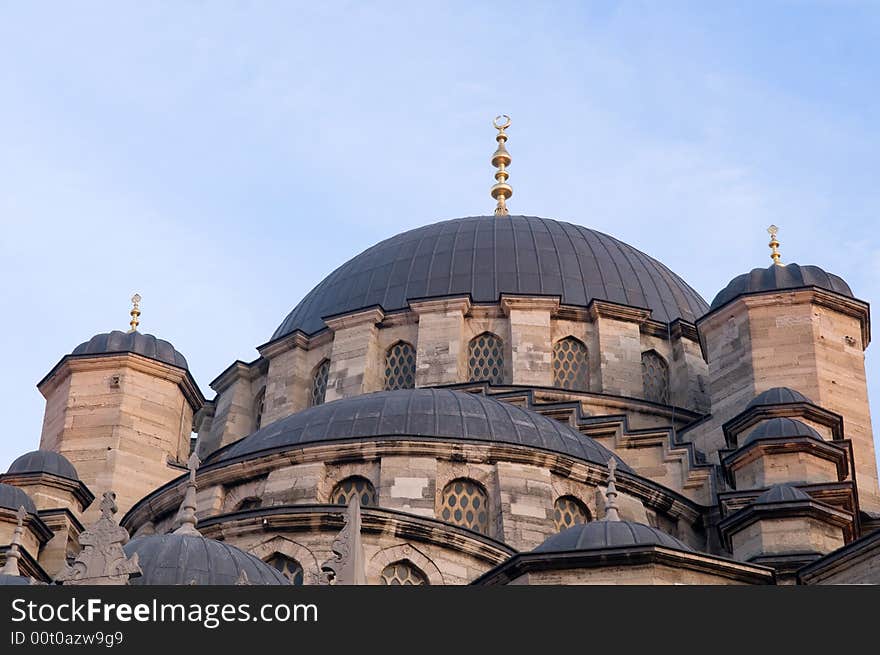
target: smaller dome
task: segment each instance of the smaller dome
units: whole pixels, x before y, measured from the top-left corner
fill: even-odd
[[[761,393],[748,403],[746,410],[756,406],[784,404],[802,402],[811,403],[810,399],[799,392],[788,387],[774,387]]]
[[[583,524],[576,525],[550,537],[537,547],[533,552],[562,552],[620,547],[652,545],[688,551],[694,550],[673,536],[647,525],[631,521],[611,521],[599,520]]]
[[[23,505],[29,514],[36,514],[37,510],[33,501],[25,491],[15,486],[4,483],[0,483],[0,508],[11,510],[14,512],[18,510]]]
[[[130,352],[174,366],[188,370],[187,362],[183,355],[175,349],[170,342],[160,339],[150,334],[143,334],[139,332],[124,332],[116,330],[109,333],[98,334],[75,348],[71,355],[94,355]]]
[[[780,483],[772,486],[755,499],[754,504],[770,504],[782,502],[790,502],[794,501],[811,500],[810,496],[790,483]]]
[[[742,444],[744,446],[757,440],[764,439],[782,438],[791,437],[809,437],[820,441],[824,441],[820,434],[812,427],[798,420],[789,418],[773,418],[763,422],[746,437]]]
[[[70,480],[79,481],[78,473],[70,461],[62,455],[53,451],[43,450],[36,450],[20,456],[9,467],[7,474],[50,473]]]
[[[810,287],[817,287],[849,297],[854,297],[849,285],[841,277],[828,273],[819,267],[808,265],[803,266],[793,263],[782,266],[774,264],[765,269],[757,268],[748,273],[735,277],[712,301],[710,311],[723,305],[742,295],[772,291]]]
[[[134,538],[123,547],[128,558],[137,553],[142,575],[130,580],[131,585],[236,585],[243,571],[250,585],[286,585],[290,583],[281,572],[252,555],[234,546],[198,535],[173,534],[151,535]]]

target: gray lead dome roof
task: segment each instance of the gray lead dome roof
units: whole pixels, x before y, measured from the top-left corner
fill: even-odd
[[[447,389],[422,388],[371,393],[334,401],[310,408],[274,422],[210,456],[206,463],[258,456],[265,453],[320,443],[364,439],[420,439],[491,442],[521,446],[560,453],[605,466],[612,457],[617,458],[620,469],[632,472],[631,468],[605,447],[570,426],[532,411],[480,395]]]
[[[274,332],[273,340],[298,330],[311,335],[324,329],[323,318],[379,305],[387,312],[406,308],[410,300],[468,294],[474,302],[497,302],[502,294],[538,296],[560,296],[562,304],[585,306],[596,299],[652,310],[652,318],[666,322],[679,318],[693,322],[707,311],[708,305],[688,284],[661,263],[633,247],[601,232],[564,222],[525,216],[494,217],[484,216],[453,219],[410,230],[380,242],[340,266],[306,295]]]
[[[748,403],[747,409],[758,406],[765,405],[773,405],[803,402],[808,403],[812,402],[805,396],[796,390],[786,387],[773,387],[759,394]]]
[[[793,289],[807,287],[816,287],[835,292],[848,297],[853,297],[853,293],[847,283],[841,277],[828,273],[817,266],[807,265],[801,266],[795,263],[783,265],[773,265],[765,269],[757,268],[748,273],[737,276],[722,291],[718,293],[712,302],[711,309],[715,309],[731,301],[741,295],[779,290]]]
[[[125,554],[130,557],[136,552],[143,575],[130,580],[131,585],[236,585],[243,571],[251,585],[288,585],[288,581],[281,572],[252,555],[234,546],[198,535],[178,534],[168,534],[137,537],[128,542],[124,547]]]
[[[81,344],[73,350],[72,355],[95,355],[130,352],[174,366],[188,370],[188,366],[186,360],[182,354],[178,352],[170,342],[158,338],[153,335],[139,332],[123,332],[118,330],[107,333],[97,334],[88,341]]]
[[[15,512],[23,505],[29,514],[36,514],[37,510],[33,501],[27,493],[18,487],[4,483],[0,483],[0,507]]]
[[[600,520],[582,524],[578,524],[550,537],[537,547],[533,552],[562,552],[620,547],[653,545],[688,551],[694,550],[674,537],[656,528],[632,521],[611,521]]]
[[[50,473],[60,477],[75,481],[79,480],[77,472],[72,463],[64,456],[53,451],[41,450],[36,450],[22,455],[12,462],[7,472],[9,474],[46,473]]]

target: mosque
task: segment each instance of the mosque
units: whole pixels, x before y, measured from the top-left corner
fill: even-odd
[[[250,362],[234,361],[210,383],[211,399],[198,387],[185,358],[170,342],[140,331],[140,297],[135,295],[129,330],[95,334],[62,357],[37,385],[46,402],[39,448],[18,457],[0,478],[0,584],[341,584],[404,585],[707,584],[801,585],[880,582],[880,495],[863,356],[870,340],[870,312],[843,279],[816,266],[782,262],[776,228],[770,226],[770,266],[742,273],[708,302],[664,264],[611,236],[572,222],[509,214],[507,116],[496,118],[494,215],[445,220],[392,236],[341,264],[293,307]]]

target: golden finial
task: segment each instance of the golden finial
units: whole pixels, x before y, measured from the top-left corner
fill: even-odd
[[[498,201],[494,214],[498,216],[505,216],[509,214],[505,201],[512,196],[512,188],[506,183],[509,177],[506,168],[511,162],[511,158],[505,146],[508,137],[504,130],[512,124],[510,117],[502,114],[493,119],[493,125],[498,131],[496,138],[498,146],[492,157],[491,164],[499,170],[495,173],[496,184],[491,187],[490,195]]]
[[[768,245],[771,249],[771,258],[774,264],[782,266],[781,255],[778,249],[780,244],[777,239],[777,236],[779,228],[775,225],[771,225],[766,229],[771,239]]]
[[[131,317],[129,333],[136,332],[139,324],[139,317],[141,313],[139,308],[139,304],[142,298],[138,293],[135,293],[131,299],[133,306],[130,312]]]

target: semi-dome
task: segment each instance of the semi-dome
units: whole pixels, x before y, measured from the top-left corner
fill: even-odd
[[[827,272],[817,266],[807,265],[801,266],[795,263],[784,265],[772,265],[766,269],[757,268],[748,273],[736,277],[712,300],[711,309],[716,309],[742,295],[808,287],[817,287],[849,297],[853,297],[853,293],[847,283],[840,277]]]
[[[22,455],[13,461],[6,474],[50,473],[63,478],[75,481],[79,480],[76,469],[68,459],[59,453],[46,450],[35,450]]]
[[[170,342],[158,338],[150,334],[144,334],[137,331],[131,332],[124,332],[116,330],[108,333],[97,334],[74,349],[71,355],[97,355],[130,352],[174,366],[184,369],[189,369],[186,360],[182,354],[176,350]]]
[[[25,491],[15,486],[4,483],[0,483],[0,507],[14,512],[18,511],[19,507],[24,506],[27,512],[31,514],[36,514],[37,510],[33,501]]]
[[[288,585],[288,581],[281,572],[252,555],[234,546],[195,534],[172,534],[152,535],[133,538],[123,547],[127,557],[138,554],[138,563],[142,571],[142,576],[129,579],[131,585],[234,585],[243,581],[242,572],[250,585]]]
[[[474,302],[497,302],[502,294],[538,296],[559,296],[564,305],[585,306],[596,299],[652,310],[652,318],[668,323],[679,318],[693,322],[709,308],[699,294],[663,264],[631,246],[601,232],[564,222],[525,216],[494,217],[478,216],[444,221],[404,232],[374,245],[339,267],[307,294],[276,329],[272,340],[297,331],[312,335],[325,327],[323,318],[379,305],[386,312],[404,309],[410,300],[468,294]]]
[[[803,402],[808,403],[812,402],[808,398],[801,393],[788,387],[773,387],[759,394],[749,402],[746,408],[749,409],[753,407],[764,405],[774,405]]]
[[[763,422],[751,432],[747,436],[743,442],[743,446],[751,443],[757,440],[766,439],[801,437],[807,437],[822,441],[822,437],[815,429],[801,421],[795,419],[778,417],[767,420]]]
[[[380,438],[384,440],[422,439],[503,443],[559,453],[605,466],[613,456],[617,459],[621,469],[632,472],[631,468],[604,446],[568,425],[535,412],[485,396],[448,389],[421,388],[371,393],[334,401],[313,407],[279,420],[215,453],[206,462],[226,461],[323,442],[336,442]]]
[[[656,528],[633,521],[598,520],[583,524],[578,524],[550,537],[537,547],[533,552],[564,552],[622,547],[652,545],[688,551],[694,550],[678,539]]]
[[[761,494],[755,499],[754,504],[762,505],[763,504],[772,504],[782,502],[790,502],[808,500],[812,499],[809,495],[790,483],[779,483],[772,486]]]

